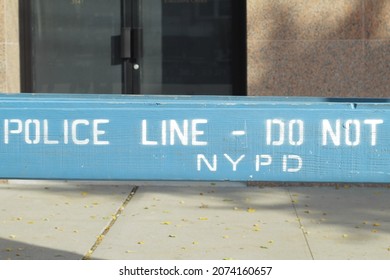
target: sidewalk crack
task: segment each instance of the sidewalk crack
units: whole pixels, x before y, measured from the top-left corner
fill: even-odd
[[[312,260],[314,260],[314,256],[312,251],[308,240],[307,235],[304,230],[304,227],[299,216],[297,209],[295,205],[294,200],[290,191],[289,189],[288,192],[288,193],[290,197],[294,211],[300,226],[300,228],[304,237],[305,241],[306,244],[310,253]]]
[[[90,260],[92,255],[98,247],[102,242],[104,238],[109,232],[110,230],[114,225],[117,220],[117,219],[122,213],[127,205],[131,200],[134,196],[137,190],[138,190],[138,186],[135,186],[121,205],[113,216],[110,222],[104,229],[101,234],[97,236],[97,238],[95,242],[88,252],[86,253],[82,259],[83,260]]]

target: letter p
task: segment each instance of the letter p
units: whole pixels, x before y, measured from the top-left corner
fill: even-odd
[[[22,126],[22,121],[18,119],[14,119],[8,120],[10,119],[5,119],[4,122],[4,142],[5,144],[9,144],[9,135],[12,134],[21,134],[23,125]],[[10,125],[12,124],[16,124],[16,127],[10,129]]]

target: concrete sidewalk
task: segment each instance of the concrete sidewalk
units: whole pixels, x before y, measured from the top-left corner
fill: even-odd
[[[390,259],[390,188],[347,187],[338,189],[331,187],[271,187],[267,188],[247,187],[243,183],[131,182],[74,182],[52,181],[13,181],[0,185],[0,259],[147,259],[278,259]]]

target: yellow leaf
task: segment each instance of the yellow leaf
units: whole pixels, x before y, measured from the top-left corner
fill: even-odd
[[[17,237],[14,235],[10,235],[9,238],[11,239],[15,239]]]
[[[248,208],[247,211],[249,213],[253,213],[257,211],[253,208]]]
[[[81,195],[84,196],[88,195],[88,192],[82,192]]]
[[[204,221],[208,220],[208,218],[206,217],[199,217],[199,220]]]
[[[228,235],[224,235],[223,238],[224,239],[229,239],[229,236]]]
[[[143,241],[138,241],[137,244],[142,245],[146,243]]]
[[[344,238],[348,238],[348,234],[343,234],[342,237]]]
[[[160,224],[164,225],[169,225],[172,223],[169,221],[165,221]]]
[[[374,223],[373,225],[374,227],[378,227],[382,225],[379,223]]]
[[[172,238],[176,238],[176,235],[171,235],[170,233],[169,237]]]

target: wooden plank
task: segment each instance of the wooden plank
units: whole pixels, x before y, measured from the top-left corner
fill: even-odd
[[[257,181],[322,182],[361,182],[390,183],[390,101],[386,99],[369,100],[293,98],[235,97],[192,97],[93,95],[24,95],[0,95],[0,153],[2,160],[0,178],[39,179],[124,180],[212,180]]]

